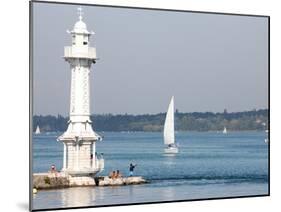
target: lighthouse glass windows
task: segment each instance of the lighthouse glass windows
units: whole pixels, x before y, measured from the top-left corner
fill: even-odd
[[[37,210],[46,209],[106,206],[142,203],[153,203],[205,199],[262,196],[269,196],[269,153],[270,141],[268,93],[269,54],[269,17],[263,16],[232,15],[221,14],[98,6],[54,3],[31,1],[32,9],[31,72],[32,86],[31,111],[31,177],[30,194],[31,208]],[[168,110],[169,119],[166,131],[173,140],[165,144],[164,124]],[[167,108],[173,96],[173,107]]]
[[[88,45],[88,36],[84,36],[83,43],[83,45]]]
[[[89,35],[85,34],[78,34],[74,33],[72,36],[72,41],[74,44],[75,46],[75,44],[79,46],[82,45],[88,45],[89,37]]]

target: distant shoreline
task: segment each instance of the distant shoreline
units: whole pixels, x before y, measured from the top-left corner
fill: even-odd
[[[97,131],[97,132],[102,134],[103,133],[129,133],[127,134],[132,133],[162,133],[162,131]],[[207,133],[217,133],[219,134],[223,132],[221,131],[177,131],[176,129],[175,133]],[[232,133],[247,132],[264,132],[264,130],[236,130],[234,131],[228,131],[228,133]],[[62,131],[50,131],[46,132],[41,132],[41,134],[61,134],[64,132]]]
[[[192,131],[205,132],[209,131],[211,132],[222,131],[226,127],[228,131],[262,131],[268,130],[269,113],[269,109],[262,109],[260,110],[256,110],[240,112],[229,113],[225,111],[222,113],[213,113],[209,112],[201,113],[196,112],[192,113],[183,113],[176,110],[175,113],[175,129],[178,131]],[[132,132],[136,131],[145,132],[162,132],[166,113],[160,113],[158,114],[130,115],[126,114],[122,115],[102,114],[104,115],[92,115],[91,119],[93,122],[93,129],[98,132],[106,131],[123,132],[128,131]],[[67,129],[68,117],[64,117],[60,115],[54,116],[48,115],[44,116],[40,115],[33,115],[33,132],[39,125],[41,132],[46,132],[59,131],[63,132]]]

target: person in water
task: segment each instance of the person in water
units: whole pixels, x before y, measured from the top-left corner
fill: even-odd
[[[129,175],[130,177],[133,176],[134,168],[136,167],[136,163],[134,166],[131,162],[129,169],[129,173],[131,173]]]

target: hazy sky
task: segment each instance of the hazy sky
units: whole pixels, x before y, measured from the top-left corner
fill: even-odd
[[[262,17],[253,17],[177,12],[157,11],[130,9],[83,6],[84,17],[88,30],[96,33],[91,39],[91,46],[95,46],[99,60],[91,67],[91,112],[95,114],[108,113],[117,114],[121,113],[138,114],[166,112],[171,96],[175,95],[175,108],[182,112],[198,112],[203,111],[222,112],[225,107],[229,111],[240,111],[263,108],[267,108],[268,88],[268,63],[267,59],[268,43],[267,19]],[[70,91],[70,66],[63,58],[63,47],[71,45],[71,36],[66,33],[67,29],[71,30],[78,19],[77,6],[56,4],[34,3],[34,114],[68,115],[69,111]]]

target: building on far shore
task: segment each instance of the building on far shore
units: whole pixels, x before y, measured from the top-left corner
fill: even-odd
[[[58,137],[58,141],[62,142],[64,147],[63,162],[62,172],[68,175],[77,181],[86,180],[88,184],[94,183],[92,180],[94,175],[103,170],[104,166],[103,158],[97,158],[95,143],[102,139],[92,128],[92,122],[90,119],[90,77],[89,79],[91,64],[96,62],[96,50],[94,47],[90,47],[90,36],[94,34],[94,32],[89,32],[86,25],[83,21],[82,13],[82,9],[78,7],[79,20],[76,22],[72,31],[68,31],[72,38],[72,46],[66,46],[64,49],[64,59],[70,64],[71,74],[70,114],[70,117],[67,130],[62,135]]]

